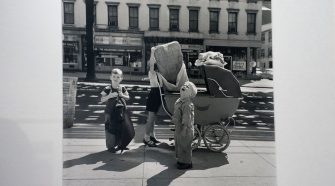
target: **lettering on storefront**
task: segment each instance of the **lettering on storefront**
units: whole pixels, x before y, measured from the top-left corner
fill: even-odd
[[[65,35],[64,38],[65,41],[77,41],[78,39],[78,37],[73,35]]]
[[[204,50],[204,49],[203,45],[191,45],[181,44],[181,49],[188,50],[200,50],[200,51]]]
[[[95,44],[100,44],[107,45],[111,44],[118,45],[127,45],[138,46],[142,46],[142,40],[141,38],[123,37],[105,36],[95,36]]]
[[[246,71],[246,61],[233,61],[233,69],[231,70],[242,71]]]

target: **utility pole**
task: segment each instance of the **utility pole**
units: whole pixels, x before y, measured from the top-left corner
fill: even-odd
[[[87,68],[86,81],[96,81],[95,66],[95,60],[93,44],[93,22],[94,18],[93,11],[94,6],[93,1],[95,0],[85,0],[86,2],[86,42],[87,62]]]

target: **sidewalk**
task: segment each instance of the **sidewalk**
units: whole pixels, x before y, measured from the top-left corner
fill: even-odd
[[[193,153],[193,169],[185,171],[176,169],[175,164],[174,149],[170,141],[166,140],[169,136],[160,136],[160,131],[165,130],[164,135],[168,129],[160,125],[157,126],[158,136],[163,143],[156,148],[145,147],[141,142],[145,125],[139,125],[135,126],[136,136],[129,146],[130,150],[117,154],[110,153],[105,150],[104,129],[102,125],[90,124],[78,124],[69,129],[64,129],[63,154],[63,186],[102,185],[143,186],[147,185],[152,186],[165,186],[169,185],[184,186],[204,185],[217,186],[227,185],[230,186],[269,186],[276,185],[275,148],[275,141],[252,141],[232,140],[230,145],[224,153],[216,153],[209,151],[205,148],[196,149]],[[69,138],[74,134],[77,138]],[[81,137],[77,137],[80,132]]]
[[[252,80],[238,79],[240,83],[241,87],[260,88],[273,88],[273,82],[274,81],[265,79],[257,80]],[[124,82],[141,82],[141,84],[148,84],[148,82],[144,81],[142,81],[142,78],[147,77],[146,75],[136,75],[124,74],[123,81]],[[86,77],[86,72],[63,72],[63,76],[67,76],[78,77],[78,78],[80,82],[84,82]],[[109,82],[110,80],[110,74],[108,73],[101,73],[97,72],[96,74],[96,78],[101,82]],[[203,79],[195,78],[190,78],[190,81],[194,82],[197,85],[204,85],[204,81]]]

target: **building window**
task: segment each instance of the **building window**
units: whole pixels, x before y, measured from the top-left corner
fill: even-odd
[[[138,29],[138,18],[139,16],[138,11],[138,7],[133,6],[129,6],[129,28],[132,29]]]
[[[219,13],[220,9],[216,9],[212,8],[208,10],[210,10],[210,25],[209,32],[212,33],[219,33],[219,29],[218,31],[219,25]]]
[[[267,34],[269,34],[268,39],[269,42],[272,42],[272,31],[268,31],[270,32]]]
[[[159,8],[149,8],[149,22],[150,30],[159,30]]]
[[[116,5],[108,5],[108,26],[114,27],[118,27],[118,6]]]
[[[228,17],[228,33],[238,34],[237,33],[237,17],[238,13],[236,12],[229,12]]]
[[[64,24],[74,24],[74,3],[66,2],[64,2]]]
[[[189,12],[189,32],[198,32],[198,22],[199,14],[199,10],[194,10],[190,9]]]
[[[261,41],[264,42],[265,42],[265,33],[263,31],[261,34]]]
[[[256,13],[248,13],[247,16],[247,33],[250,34],[256,34]]]
[[[261,57],[264,58],[265,56],[265,49],[261,49]]]
[[[270,48],[272,47],[268,48],[268,57],[271,58],[272,58],[272,48]]]
[[[174,9],[170,8],[170,31],[179,31],[179,9]]]
[[[240,0],[228,0],[228,2],[238,2]]]
[[[247,3],[257,3],[257,0],[247,0]]]

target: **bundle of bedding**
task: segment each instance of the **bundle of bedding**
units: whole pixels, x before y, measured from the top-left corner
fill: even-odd
[[[224,61],[223,54],[222,54],[219,52],[207,51],[209,52],[200,53],[197,60],[196,59],[195,66],[210,65],[216,65],[221,67],[224,68],[224,66],[228,63]]]

